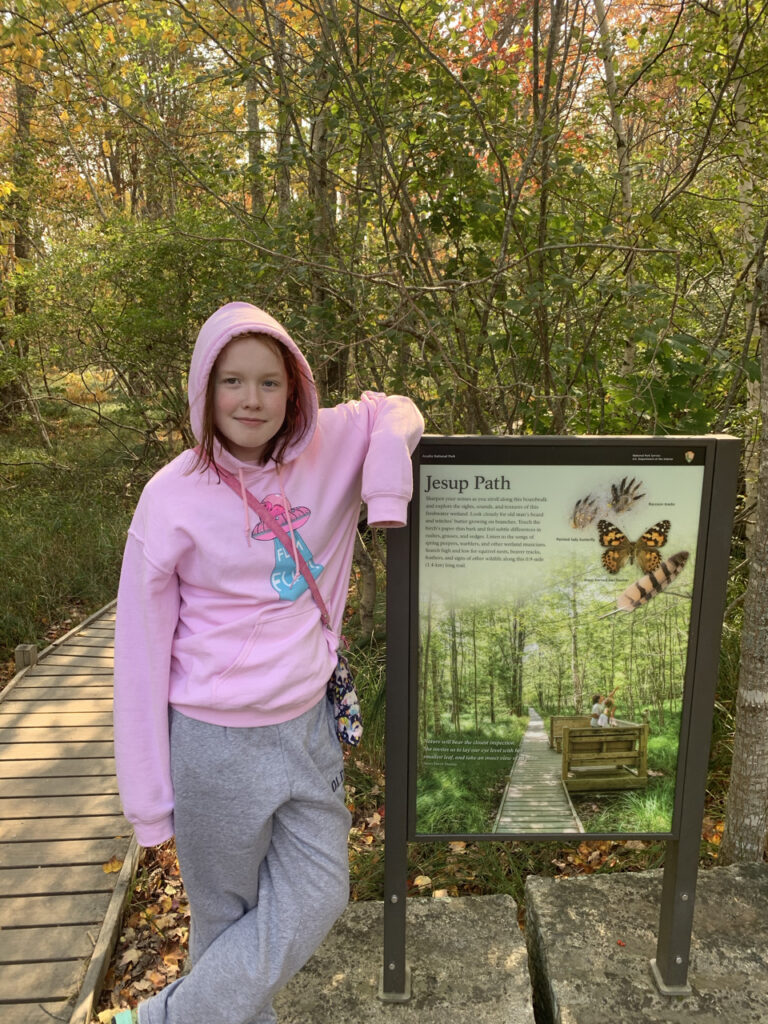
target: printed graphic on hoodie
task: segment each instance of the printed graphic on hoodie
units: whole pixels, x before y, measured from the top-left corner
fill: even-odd
[[[283,545],[266,523],[260,520],[251,535],[254,539],[264,541],[272,540],[274,545],[275,565],[270,577],[271,584],[281,599],[295,600],[309,588],[295,560],[285,549]],[[308,565],[314,579],[318,578],[324,567],[314,561],[314,556],[298,531],[309,519],[311,512],[309,508],[302,506],[291,507],[289,501],[278,494],[270,494],[261,501],[280,526],[285,528]],[[290,506],[286,511],[284,500]]]

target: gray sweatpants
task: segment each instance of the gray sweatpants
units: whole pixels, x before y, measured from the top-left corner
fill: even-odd
[[[208,724],[171,712],[171,765],[175,799],[175,833],[180,866],[191,908],[190,971],[139,1007],[139,1024],[275,1024],[271,999],[312,955],[347,904],[349,887],[347,837],[351,819],[344,802],[343,763],[329,702],[325,699],[295,720],[278,725],[253,728],[227,728]]]

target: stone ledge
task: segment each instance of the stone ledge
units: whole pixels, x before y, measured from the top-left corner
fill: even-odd
[[[527,883],[527,936],[537,1024],[640,1024],[669,1022],[699,1024],[760,1024],[768,1023],[768,865],[746,865],[700,871],[698,878],[688,980],[693,991],[687,996],[662,996],[652,981],[649,964],[656,954],[662,879],[662,871],[599,875],[561,880],[530,877]]]
[[[507,895],[440,900],[417,897],[407,900],[406,958],[412,969],[412,998],[404,1004],[382,1003],[377,996],[383,953],[383,903],[351,903],[317,953],[274,1001],[280,1024],[477,1024],[534,1024],[525,940],[518,926],[516,902]]]

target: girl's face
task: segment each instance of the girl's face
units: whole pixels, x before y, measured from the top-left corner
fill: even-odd
[[[234,339],[222,350],[214,366],[214,422],[231,454],[243,462],[258,462],[265,446],[281,428],[285,417],[288,389],[287,373],[277,343],[248,336]]]

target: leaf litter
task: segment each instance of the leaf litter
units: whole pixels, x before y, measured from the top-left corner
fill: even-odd
[[[488,845],[459,839],[442,843],[409,844],[408,896],[441,899],[497,892],[510,887],[519,903],[525,873],[551,873],[558,879],[613,870],[638,871],[657,865],[664,843],[653,840],[584,840],[577,843],[498,843],[493,855],[505,877],[486,878]],[[184,970],[189,929],[189,909],[172,840],[158,847],[144,851],[119,940],[103,986],[99,1005],[91,1024],[110,1024],[117,1010],[135,1006],[176,979]],[[383,771],[346,751],[347,782],[345,786],[346,802],[352,816],[349,844],[352,899],[380,899],[383,888],[384,843],[386,814]],[[709,858],[715,858],[723,826],[720,818],[706,816],[702,832],[703,846],[709,848]],[[119,870],[116,864],[107,863],[103,870]],[[524,927],[524,910],[520,908],[520,924]],[[512,863],[518,858],[522,863],[522,870]]]

